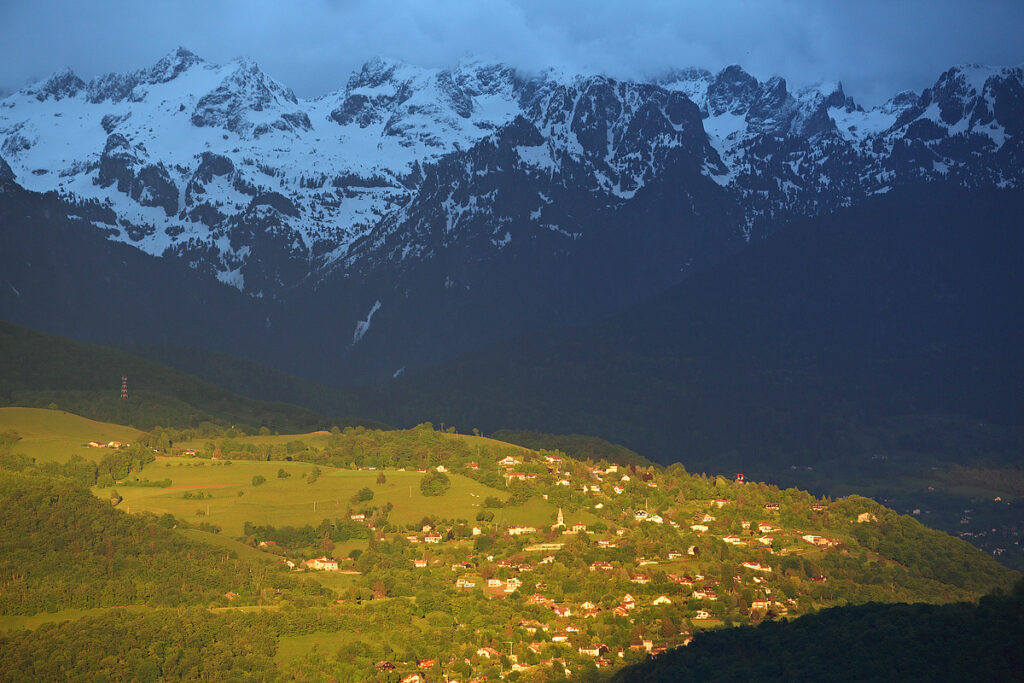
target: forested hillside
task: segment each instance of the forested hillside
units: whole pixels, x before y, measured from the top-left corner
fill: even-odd
[[[4,520],[4,530],[0,537],[0,613],[7,615],[57,611],[63,609],[145,604],[151,606],[226,605],[228,591],[237,594],[243,602],[279,601],[281,595],[316,596],[321,592],[318,586],[307,586],[269,563],[244,561],[204,544],[184,540],[172,530],[176,523],[172,517],[144,517],[128,515],[111,507],[111,501],[98,499],[83,487],[56,479],[0,471],[0,515]]]
[[[91,418],[148,429],[156,426],[194,427],[205,420],[225,424],[247,424],[255,429],[262,426],[277,430],[301,430],[329,426],[327,418],[312,410],[281,402],[265,402],[241,396],[210,382],[120,350],[43,333],[6,322],[0,323],[0,400],[0,404],[45,407],[51,404]],[[128,400],[120,400],[121,374],[128,375]]]
[[[500,430],[490,435],[495,439],[518,444],[536,450],[543,449],[563,451],[572,457],[582,460],[604,460],[623,465],[640,465],[644,466],[653,464],[650,460],[631,450],[620,445],[611,443],[601,438],[579,434],[551,434],[528,430]]]

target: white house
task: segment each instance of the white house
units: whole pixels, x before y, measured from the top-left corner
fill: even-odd
[[[304,564],[309,568],[312,569],[327,571],[338,571],[338,564],[336,560],[323,556],[323,557],[306,560]]]

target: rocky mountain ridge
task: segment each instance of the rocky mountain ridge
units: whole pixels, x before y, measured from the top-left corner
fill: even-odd
[[[146,69],[84,81],[67,69],[0,102],[0,152],[24,187],[38,191],[54,190],[97,215],[111,236],[153,254],[180,259],[250,294],[275,296],[325,269],[371,267],[382,259],[417,257],[436,247],[416,238],[426,221],[442,221],[449,243],[458,233],[485,246],[479,257],[489,259],[516,235],[558,234],[567,250],[586,233],[551,197],[551,191],[568,190],[589,212],[621,209],[647,185],[689,166],[726,190],[734,210],[721,228],[727,237],[751,238],[780,217],[814,215],[908,182],[942,180],[978,186],[1018,186],[1021,176],[1022,68],[954,67],[921,95],[904,91],[880,107],[865,111],[835,83],[792,91],[778,76],[763,83],[734,65],[716,74],[696,69],[674,71],[648,84],[555,72],[526,77],[507,65],[467,61],[451,69],[425,69],[382,59],[368,61],[339,91],[304,101],[245,58],[218,67],[181,48]],[[502,209],[479,185],[492,185],[495,173],[533,179],[536,189]],[[518,141],[513,170],[487,157],[505,142]],[[443,198],[432,192],[427,174],[446,175],[453,191]]]

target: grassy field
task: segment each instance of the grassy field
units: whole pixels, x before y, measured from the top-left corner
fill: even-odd
[[[124,499],[122,509],[133,512],[170,513],[192,524],[207,522],[222,527],[223,537],[196,531],[183,531],[202,540],[229,548],[243,556],[248,553],[265,554],[230,539],[242,535],[246,520],[258,525],[300,526],[342,516],[354,505],[349,501],[361,488],[370,488],[375,494],[372,505],[393,504],[390,520],[397,524],[414,524],[426,516],[473,520],[488,495],[504,500],[509,494],[460,475],[451,475],[452,486],[443,497],[424,497],[418,487],[423,474],[412,471],[385,470],[386,484],[375,483],[381,471],[337,469],[321,466],[322,474],[313,485],[307,482],[315,465],[300,462],[228,461],[161,457],[146,467],[141,476],[153,480],[171,478],[171,488],[115,486]],[[21,437],[14,449],[40,461],[66,460],[76,454],[96,461],[107,451],[82,445],[92,440],[132,442],[144,433],[133,428],[97,422],[63,411],[26,408],[1,408],[0,431],[15,431]],[[494,509],[496,523],[547,526],[554,519],[556,507],[540,499],[533,499],[522,506]],[[282,445],[297,440],[317,449],[328,446],[329,432],[239,437],[236,441],[258,445]],[[474,446],[499,446],[527,450],[484,437],[452,434],[446,436]],[[365,546],[365,541],[338,545],[334,554],[341,558],[355,548]],[[571,514],[572,521],[592,522],[597,518],[585,511]],[[183,448],[199,448],[206,441],[175,444]],[[108,499],[111,488],[95,489],[98,496]],[[258,475],[267,479],[263,485],[253,486],[251,480]],[[201,500],[184,498],[186,493],[208,495]],[[283,468],[291,476],[279,479],[278,472]]]
[[[14,445],[14,451],[35,458],[37,462],[66,461],[76,454],[90,460],[98,461],[106,453],[106,449],[85,446],[90,441],[105,443],[114,440],[129,443],[139,438],[144,433],[131,427],[94,421],[65,411],[34,408],[6,407],[0,409],[0,432],[15,432],[22,438]]]
[[[355,631],[321,632],[310,634],[280,637],[276,659],[284,667],[293,662],[304,657],[315,650],[325,653],[334,653],[343,648],[350,648],[360,642],[369,646],[375,646],[379,645],[378,637],[375,633]],[[427,627],[427,620],[423,618],[413,618],[407,623],[402,626],[421,630]]]
[[[322,474],[314,484],[308,484],[308,478],[314,468],[311,464],[292,462],[214,461],[186,458],[161,458],[144,469],[143,476],[152,479],[171,478],[170,488],[115,487],[124,499],[121,505],[127,510],[172,514],[191,523],[207,522],[220,526],[226,536],[241,536],[246,520],[258,525],[289,526],[315,525],[324,519],[343,516],[351,505],[350,498],[364,486],[374,491],[373,505],[392,503],[391,521],[399,524],[414,523],[429,515],[473,520],[486,496],[506,498],[507,494],[460,475],[451,475],[452,486],[443,497],[424,497],[418,490],[422,472],[384,470],[387,481],[384,485],[375,484],[380,471],[356,471],[321,467]],[[553,506],[531,504],[527,507],[499,510],[504,517],[519,523],[541,522],[554,514]],[[213,497],[197,500],[184,498],[185,492],[201,492]],[[267,481],[259,486],[252,486],[253,476],[262,475]],[[109,498],[110,488],[95,490],[100,498]],[[288,478],[278,478],[281,468],[290,474]]]
[[[71,621],[92,616],[98,616],[113,609],[124,609],[128,611],[141,611],[154,609],[143,605],[129,605],[122,607],[107,607],[84,609],[69,609],[48,613],[44,612],[28,616],[18,615],[0,615],[0,631],[20,630],[24,629],[33,630],[44,624]]]
[[[346,631],[325,633],[317,633],[293,636],[280,636],[276,659],[281,665],[286,666],[292,662],[304,657],[315,649],[325,653],[333,654],[343,647],[349,646],[361,640],[368,645],[374,644],[370,636],[362,637]]]
[[[311,571],[306,574],[306,577],[315,581],[325,587],[334,591],[339,594],[348,588],[356,585],[359,574],[339,572],[333,572]],[[333,554],[337,556],[341,554],[336,548]]]
[[[230,537],[194,529],[176,529],[176,532],[189,539],[235,552],[241,558],[272,562],[276,562],[279,558],[274,555],[252,547]]]

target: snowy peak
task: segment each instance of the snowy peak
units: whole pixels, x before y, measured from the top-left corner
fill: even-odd
[[[704,70],[691,69],[673,72],[659,82],[668,89],[682,93],[698,105],[705,120],[705,127],[723,151],[742,138],[761,135],[809,137],[832,130],[831,109],[854,111],[860,108],[843,92],[841,83],[827,83],[804,88],[795,93],[790,92],[784,78],[773,77],[763,83],[737,65],[730,65],[713,75]]]
[[[898,116],[902,115],[902,113],[919,105],[920,99],[920,95],[912,90],[905,90],[898,93],[883,104],[876,108],[877,111]]]
[[[54,74],[37,86],[31,86],[24,92],[34,95],[40,102],[52,97],[56,100],[75,96],[87,86],[69,67]]]
[[[940,76],[936,83],[928,92],[930,98],[938,107],[941,121],[950,126],[955,125],[965,118],[975,118],[971,115],[978,115],[979,105],[985,106],[986,95],[991,94],[989,84],[1004,77],[1002,70],[976,65],[962,65],[952,68]],[[984,111],[980,116],[991,116],[991,111]]]
[[[341,110],[331,115],[339,125],[346,125],[356,120],[370,122],[381,119],[382,115],[398,113],[403,105],[413,105],[412,98],[421,104],[427,103],[421,93],[436,96],[443,109],[467,119],[475,112],[482,113],[476,98],[498,95],[512,98],[515,71],[505,65],[466,60],[452,69],[427,69],[377,57],[364,64],[360,70],[351,76],[345,88]],[[359,111],[365,111],[367,115],[357,116]]]
[[[833,109],[848,113],[861,110],[843,91],[841,83],[836,82],[815,85],[803,88],[794,93],[789,92],[786,80],[780,77],[773,77],[760,86],[747,114],[747,123],[755,133],[806,138],[834,131]]]
[[[850,114],[864,110],[844,93],[841,82],[834,82],[815,85],[802,89],[793,96],[798,104],[796,113],[791,123],[791,133],[804,138],[835,130],[836,126],[834,118],[837,114]]]
[[[918,99],[906,98],[890,131],[890,140],[903,139],[918,150],[911,155],[914,162],[932,166],[945,174],[950,167],[959,166],[958,159],[969,152],[974,155],[1002,150],[1009,141],[1014,148],[1022,143],[1021,136],[1024,132],[1024,67],[994,67],[978,65],[959,65],[943,73],[932,87],[925,90]],[[1014,153],[999,155],[999,168],[992,171],[998,185],[1014,184],[1021,171],[1012,160]]]
[[[423,146],[436,149],[450,148],[478,139],[483,134],[466,128],[468,124],[478,130],[490,130],[511,120],[517,110],[514,71],[504,65],[476,62],[464,63],[453,69],[426,69],[375,57],[350,78],[337,106],[330,112],[329,118],[342,127],[357,126],[363,129],[373,126],[381,126],[381,135],[402,139],[405,147]]]
[[[446,72],[447,77],[460,92],[473,98],[478,98],[482,96],[507,96],[516,88],[520,87],[522,81],[513,68],[503,64],[472,60],[463,60],[457,67]]]
[[[412,95],[414,82],[418,80],[425,80],[423,72],[406,66],[398,62],[387,61],[378,57],[363,65],[360,71],[352,75],[347,83],[341,103],[330,114],[330,118],[340,125],[345,126],[355,123],[361,128],[385,121],[402,104]]]
[[[1015,130],[1020,131],[1022,97],[1024,93],[1022,67],[1002,68],[977,65],[962,65],[953,68],[942,74],[934,86],[923,93],[919,106],[924,109],[921,114],[955,130],[962,130],[988,126],[994,123],[1004,127],[1008,124]],[[938,118],[926,110],[932,105],[938,109]]]
[[[311,124],[307,115],[297,109],[298,102],[293,92],[262,72],[255,61],[245,58],[235,60],[223,70],[226,74],[217,87],[200,98],[191,116],[192,124],[198,127],[221,127],[238,134],[258,136],[269,132],[272,127],[282,131],[289,131],[299,128],[309,131]]]
[[[682,93],[699,106],[706,102],[706,93],[713,77],[709,70],[695,68],[688,68],[684,69],[672,69],[667,74],[653,82],[668,90]],[[706,110],[706,106],[701,107]]]
[[[720,71],[708,85],[706,96],[706,110],[709,116],[719,116],[724,114],[739,115],[746,115],[750,108],[761,95],[761,88],[756,78],[746,72],[739,65],[731,65]]]
[[[545,81],[532,92],[524,114],[541,132],[552,162],[562,173],[562,182],[585,187],[595,184],[604,192],[620,199],[629,199],[655,175],[675,149],[686,154],[695,166],[717,162],[717,155],[705,145],[700,111],[692,101],[680,92],[665,89],[657,85],[614,80],[603,76],[579,77],[568,83]]]
[[[92,104],[132,102],[144,103],[155,88],[163,99],[174,99],[181,110],[196,101],[192,114],[192,123],[197,126],[219,126],[240,134],[251,133],[256,124],[246,125],[249,112],[262,112],[272,108],[295,110],[298,101],[291,91],[264,74],[255,62],[246,58],[238,59],[225,66],[211,65],[187,49],[180,47],[163,57],[150,67],[128,73],[111,73],[98,77],[84,87],[86,100]],[[299,121],[286,123],[285,130],[303,123]]]
[[[91,80],[87,87],[87,98],[90,103],[132,101],[140,101],[145,98],[148,86],[168,83],[197,66],[209,66],[200,58],[185,48],[179,47],[156,62],[153,66],[130,73],[110,73]]]
[[[162,58],[155,64],[147,70],[138,73],[140,82],[152,84],[165,83],[177,77],[194,66],[206,63],[199,57],[182,46]]]
[[[812,106],[825,106],[829,108],[844,108],[848,110],[854,110],[860,108],[854,102],[852,98],[844,93],[842,83],[838,81],[815,84],[804,88],[798,91],[796,95],[797,99]]]
[[[759,134],[770,134],[782,137],[789,132],[790,124],[797,111],[797,106],[795,101],[788,91],[786,79],[776,76],[761,84],[747,114],[746,119],[749,127]]]
[[[390,83],[398,80],[407,81],[424,71],[400,61],[385,58],[381,56],[377,56],[364,63],[358,72],[354,72],[350,77],[346,86],[346,93],[363,88],[378,88],[386,83]],[[396,77],[396,71],[404,71],[401,77]]]
[[[619,81],[602,76],[580,76],[567,80],[546,73],[523,86],[524,113],[465,151],[448,156],[429,169],[411,202],[386,220],[348,256],[345,266],[364,273],[385,262],[426,261],[453,248],[467,254],[468,260],[485,261],[501,253],[517,254],[541,245],[555,253],[568,252],[574,243],[596,239],[598,215],[612,215],[630,203],[646,186],[672,176],[680,183],[700,182],[704,171],[727,172],[702,129],[700,109],[683,94],[651,84]],[[677,188],[681,196],[693,199],[685,185]],[[694,211],[694,201],[687,199],[687,211]]]

